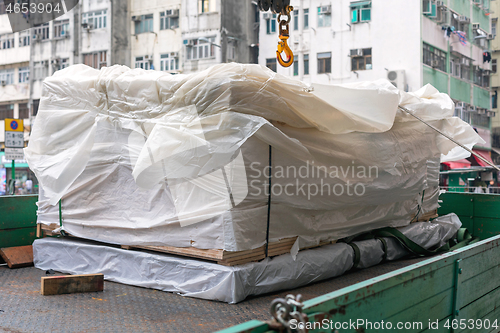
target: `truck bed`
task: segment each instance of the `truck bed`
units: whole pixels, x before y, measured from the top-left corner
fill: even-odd
[[[185,297],[171,293],[105,281],[104,292],[46,296],[40,295],[40,277],[47,276],[46,272],[33,267],[8,270],[7,266],[0,266],[0,332],[168,332],[212,332],[254,319],[265,321],[270,319],[269,306],[272,300],[290,293],[303,295],[305,300],[310,299],[413,264],[428,258],[411,259],[388,262],[366,269],[349,272],[342,276],[296,289],[251,298],[234,305]]]

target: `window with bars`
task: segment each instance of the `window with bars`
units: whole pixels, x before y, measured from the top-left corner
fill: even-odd
[[[318,74],[325,73],[331,73],[331,52],[325,52],[323,53],[318,53],[317,56]]]
[[[107,24],[107,10],[105,9],[103,10],[95,11],[83,13],[82,16],[82,23],[84,23],[88,24],[89,28],[92,29],[97,29],[106,28]]]
[[[14,76],[15,72],[14,69],[3,69],[5,70],[0,70],[0,85],[9,85],[14,83]]]
[[[179,58],[177,52],[172,52],[174,53],[164,54],[160,55],[160,70],[163,71],[178,71],[179,69]]]
[[[426,43],[423,43],[423,63],[432,67],[440,70],[446,72],[446,52],[436,48]]]
[[[351,50],[351,65],[352,71],[363,70],[371,70],[372,68],[372,52],[371,48],[367,48],[363,49],[359,49]]]
[[[30,33],[29,29],[27,30],[26,30],[19,32],[19,47],[29,46],[30,44]]]
[[[83,63],[88,66],[98,69],[107,66],[107,51],[102,51],[98,52],[83,54]]]
[[[3,120],[7,118],[13,118],[14,112],[14,105],[12,104],[3,104],[1,105],[0,106],[0,120]]]
[[[153,26],[153,14],[149,14],[147,15],[142,15],[137,18],[135,22],[135,33],[136,35],[141,33],[152,32],[154,31]]]
[[[0,35],[0,49],[9,49],[14,48],[14,42],[15,38],[13,37],[16,35],[12,34],[2,34],[4,35]]]
[[[489,86],[489,74],[482,69],[478,66],[474,66],[473,77],[474,75],[474,84],[483,87],[488,88]]]
[[[69,27],[69,19],[65,19],[67,20],[55,20],[53,24],[53,30],[54,38],[60,38],[65,37],[68,35]]]
[[[266,67],[270,69],[275,72],[277,71],[277,59],[275,58],[270,58],[266,59]]]
[[[29,117],[29,111],[28,104],[26,103],[19,103],[19,119],[28,119]]]
[[[19,83],[28,83],[29,81],[29,67],[20,67],[18,73]]]
[[[168,10],[160,12],[160,30],[175,29],[179,27],[179,19],[178,10]]]
[[[309,75],[309,54],[305,54],[303,55],[304,75]]]
[[[46,23],[41,25],[33,27],[33,39],[42,40],[46,40],[50,38],[49,33],[49,23]]]
[[[193,60],[213,58],[215,55],[215,47],[213,43],[215,43],[215,37],[207,37],[209,38],[198,39],[194,39],[188,42],[189,43],[186,47],[186,60]]]
[[[354,23],[367,22],[371,21],[371,1],[355,1],[357,2],[353,2],[350,4],[351,10],[351,23]]]

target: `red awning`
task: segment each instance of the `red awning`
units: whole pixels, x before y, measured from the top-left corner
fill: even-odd
[[[481,150],[475,149],[473,149],[473,153],[474,152],[482,157],[487,160],[494,164],[492,160],[490,155],[491,155],[490,151]],[[491,166],[489,165],[479,158],[473,155],[475,160],[476,160],[479,165],[484,167]]]
[[[442,163],[446,165],[451,169],[457,169],[466,168],[470,168],[471,164],[471,162],[466,159],[460,159],[460,160],[448,162],[447,162]]]

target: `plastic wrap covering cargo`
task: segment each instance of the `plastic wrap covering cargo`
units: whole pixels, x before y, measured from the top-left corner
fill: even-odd
[[[229,267],[194,259],[179,258],[171,255],[137,251],[129,251],[96,243],[73,239],[44,238],[36,240],[33,245],[35,267],[45,270],[51,269],[61,272],[76,274],[95,272],[103,273],[106,280],[178,293],[188,296],[231,303],[237,303],[252,295],[257,295],[284,289],[290,289],[344,274],[354,266],[355,254],[350,245],[342,243],[301,251],[295,261],[290,254],[265,259],[261,262]],[[436,219],[429,223],[423,222],[415,223],[400,230],[405,236],[427,249],[441,246],[454,236],[461,225],[460,221],[454,213],[446,217]],[[357,268],[366,268],[382,262],[384,253],[381,241],[376,239],[355,242],[360,251],[361,257]],[[391,238],[384,238],[387,245],[387,260],[394,260],[410,254],[399,242]]]
[[[311,85],[282,76],[258,65],[223,64],[195,74],[176,75],[117,66],[96,70],[79,64],[59,71],[44,81],[40,106],[25,155],[41,186],[37,223],[49,224],[62,222],[64,229],[76,236],[110,243],[133,245],[162,245],[238,251],[261,247],[266,241],[266,228],[269,220],[269,241],[298,236],[301,247],[382,227],[407,225],[417,213],[423,213],[437,208],[439,160],[442,154],[448,154],[455,145],[397,108],[399,103],[469,147],[481,140],[471,127],[453,115],[454,106],[450,98],[428,85],[413,93],[400,92],[387,81],[366,82],[341,85]],[[56,205],[62,199],[61,215]]]

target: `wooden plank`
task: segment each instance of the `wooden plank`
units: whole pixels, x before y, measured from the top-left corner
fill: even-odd
[[[3,259],[7,263],[9,268],[16,268],[32,266],[33,264],[33,251],[31,245],[14,247],[4,248],[0,248],[0,255]]]
[[[83,275],[73,275],[61,276],[41,277],[41,295],[52,295],[87,292],[96,292],[103,291],[104,285],[104,274],[87,274]]]
[[[14,247],[17,246],[31,245],[36,238],[36,227],[34,226],[32,227],[21,228],[13,229],[8,229],[0,230],[0,248]]]

